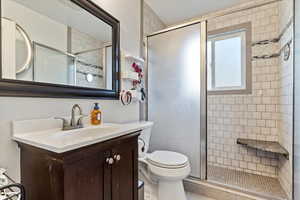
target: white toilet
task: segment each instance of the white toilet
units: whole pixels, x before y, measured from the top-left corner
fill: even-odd
[[[141,122],[145,125],[141,134],[139,138],[139,159],[141,170],[145,173],[147,177],[153,180],[158,183],[158,200],[186,200],[185,192],[183,186],[183,179],[189,175],[191,170],[188,158],[184,155],[176,152],[166,151],[155,151],[151,153],[148,153],[148,149],[151,135],[151,130],[154,122]]]

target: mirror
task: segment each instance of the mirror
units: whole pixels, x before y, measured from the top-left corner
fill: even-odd
[[[53,0],[49,1],[33,0],[1,0],[2,67],[1,68],[2,79],[20,81],[24,83],[45,83],[47,84],[106,90],[117,90],[116,83],[116,75],[118,63],[117,55],[119,35],[116,34],[116,28],[113,23],[115,20],[118,26],[118,21],[90,1],[76,0]],[[98,10],[103,12],[94,12]]]

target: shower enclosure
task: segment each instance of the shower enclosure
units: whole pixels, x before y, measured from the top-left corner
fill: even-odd
[[[197,21],[168,28],[147,36],[146,47],[147,52],[146,85],[148,96],[145,109],[145,118],[154,123],[150,145],[150,151],[161,150],[166,150],[178,152],[188,156],[192,170],[188,182],[198,183],[199,187],[206,185],[217,187],[255,198],[259,198],[277,200],[292,199],[293,191],[294,162],[293,157],[293,59],[292,48],[294,38],[293,29],[293,0],[276,0],[263,3],[258,3],[211,16],[204,16]],[[270,145],[275,148],[264,148]]]
[[[147,112],[148,120],[153,121],[154,123],[150,145],[150,150],[167,150],[182,153],[188,156],[191,166],[191,177],[202,179],[206,178],[206,21],[185,25],[174,29],[165,31],[148,36],[147,41],[147,72],[147,85],[149,97],[147,103],[148,107]]]

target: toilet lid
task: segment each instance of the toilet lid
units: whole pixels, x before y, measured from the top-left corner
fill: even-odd
[[[176,152],[166,151],[155,151],[147,156],[147,160],[151,163],[155,165],[160,167],[171,168],[177,168],[186,166],[188,163],[188,158],[184,155]]]

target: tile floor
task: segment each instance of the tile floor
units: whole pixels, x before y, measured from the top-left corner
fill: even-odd
[[[187,193],[187,199],[190,200],[215,200],[207,197],[192,193]]]
[[[282,199],[286,199],[286,195],[281,186],[278,180],[275,178],[268,177],[251,174],[224,168],[218,167],[208,166],[208,180],[216,183],[223,184],[245,191],[248,191],[254,193],[271,197],[271,196],[276,197]],[[145,200],[157,200],[157,185],[149,181],[144,177],[140,173],[140,179],[145,182],[144,192],[145,190]],[[203,196],[196,194],[187,192],[187,200],[214,200],[214,199]]]
[[[144,181],[145,184],[144,189],[145,194],[144,199],[145,200],[158,200],[157,189],[157,185],[155,184],[153,184],[148,181],[144,177],[140,175],[140,179]],[[207,197],[192,193],[187,192],[187,200],[215,200]]]
[[[264,195],[272,197],[272,196],[275,197],[279,198],[286,199],[287,197],[284,191],[279,182],[276,178],[266,177],[267,176],[256,175],[244,172],[229,169],[218,167],[213,166],[209,166],[208,169],[208,180],[211,181],[218,183],[224,184],[228,186],[232,186],[239,189]]]
[[[145,185],[145,199],[143,200],[155,200],[159,199],[157,197],[157,193],[152,192],[152,193],[150,192],[149,187],[152,187],[148,185]],[[191,193],[187,192],[187,200],[215,200],[210,198],[204,196],[193,193]]]

